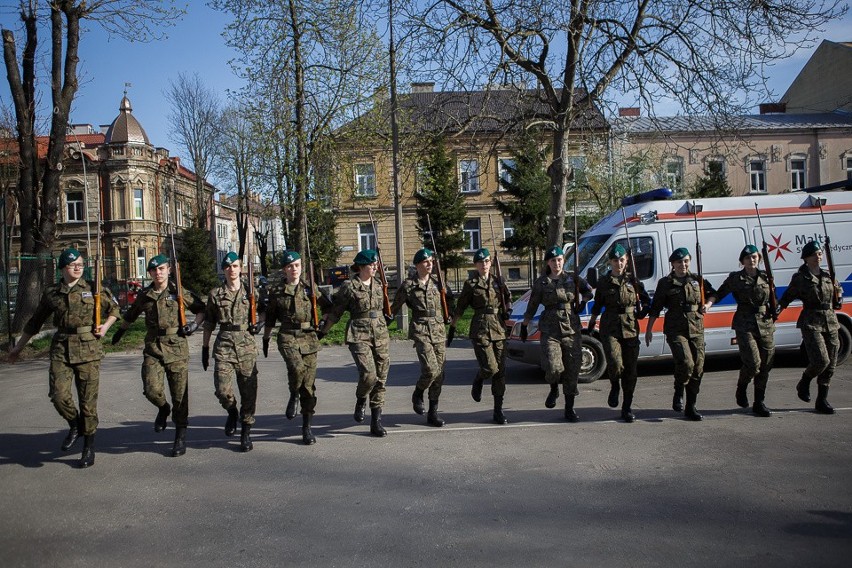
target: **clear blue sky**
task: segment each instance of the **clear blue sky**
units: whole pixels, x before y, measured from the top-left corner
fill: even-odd
[[[151,43],[130,42],[119,38],[109,38],[98,26],[91,26],[81,38],[80,87],[70,118],[73,123],[108,124],[116,117],[126,83],[131,83],[128,92],[134,115],[145,129],[152,144],[170,149],[172,155],[179,155],[176,144],[171,141],[168,120],[171,105],[164,93],[180,73],[200,73],[204,81],[224,97],[227,89],[238,90],[243,84],[233,73],[227,62],[236,55],[225,43],[221,35],[230,18],[209,8],[204,0],[190,0],[187,15],[172,28],[167,29],[168,39]],[[769,85],[776,99],[782,95],[811,54],[813,50],[801,50],[796,55],[771,70],[772,79]],[[832,24],[819,37],[836,41],[852,41],[852,13]],[[16,17],[3,0],[4,7],[0,11],[3,27],[18,27],[9,19]],[[6,105],[11,104],[4,72],[0,85],[0,97]]]

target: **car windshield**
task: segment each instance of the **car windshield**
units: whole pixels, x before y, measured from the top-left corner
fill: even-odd
[[[582,271],[589,262],[598,252],[602,246],[610,237],[610,235],[602,234],[581,238],[578,245],[579,251],[579,269]],[[573,270],[574,266],[574,257],[575,251],[572,250],[566,254],[565,266],[567,270]]]

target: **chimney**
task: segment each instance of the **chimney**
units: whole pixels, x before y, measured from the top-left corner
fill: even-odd
[[[640,117],[640,111],[639,107],[620,107],[618,112],[620,117]]]
[[[761,103],[759,106],[759,112],[761,115],[770,114],[786,114],[786,102],[776,102],[774,103]]]
[[[435,82],[411,82],[411,93],[430,93],[434,91]]]

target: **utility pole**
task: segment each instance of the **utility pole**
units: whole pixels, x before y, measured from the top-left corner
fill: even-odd
[[[396,75],[396,49],[393,30],[394,14],[393,0],[389,0],[389,45],[390,79],[391,126],[392,142],[392,181],[393,185],[396,249],[396,260],[399,285],[407,275],[404,255],[403,214],[399,183],[399,135],[397,119],[398,103],[396,86],[397,82]],[[408,327],[408,314],[407,309],[402,309],[397,317],[397,328],[406,331]]]

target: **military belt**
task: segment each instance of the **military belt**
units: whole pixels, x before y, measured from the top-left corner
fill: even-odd
[[[58,333],[69,335],[78,334],[89,333],[93,331],[93,326],[85,326],[83,327],[61,327],[57,329]]]
[[[244,331],[248,330],[248,324],[238,324],[224,323],[220,323],[219,327],[220,331]]]
[[[351,315],[351,319],[365,319],[367,318],[372,319],[376,319],[380,317],[380,312],[377,310],[369,310],[371,311],[354,314]]]
[[[281,324],[280,330],[285,331],[296,331],[300,330],[304,331],[312,329],[312,326],[310,322],[286,322]]]
[[[496,308],[492,308],[488,307],[490,308],[484,308],[476,310],[475,309],[475,314],[480,315],[484,314],[487,315],[495,315],[499,313],[499,310]]]
[[[436,310],[432,309],[433,310],[413,310],[412,315],[413,318],[431,318],[436,317]]]
[[[738,309],[748,313],[755,314],[765,314],[767,311],[767,307],[764,305],[760,306],[742,305],[738,307]]]
[[[157,330],[157,335],[160,336],[176,335],[178,333],[179,329],[178,327],[174,327],[172,328],[161,328]]]

